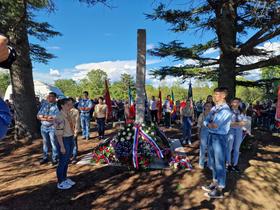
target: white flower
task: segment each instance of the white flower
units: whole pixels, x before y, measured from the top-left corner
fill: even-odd
[[[130,131],[130,128],[127,128],[127,131]]]
[[[155,135],[155,132],[151,132],[151,135]]]
[[[151,126],[155,126],[155,124],[153,123],[151,123]]]
[[[125,140],[130,140],[130,136],[129,136],[125,138],[127,139]]]
[[[121,142],[124,142],[126,140],[123,138],[121,138]]]
[[[145,127],[145,124],[143,122],[142,125],[141,123],[142,127]]]
[[[124,135],[126,135],[126,132],[121,133]]]
[[[128,137],[129,135],[131,138],[132,134],[133,133],[128,133]]]

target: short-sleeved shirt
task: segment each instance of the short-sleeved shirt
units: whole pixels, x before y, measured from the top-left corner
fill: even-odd
[[[93,106],[93,104],[91,100],[89,99],[81,99],[79,102],[78,106],[79,110],[81,108],[89,108],[91,109]],[[83,110],[81,110],[81,116],[90,116],[90,110],[85,111]]]
[[[69,137],[74,135],[74,125],[75,121],[73,121],[73,117],[72,119],[70,113],[65,113],[62,111],[60,111],[55,120],[55,131],[57,136]]]
[[[172,111],[172,106],[170,100],[165,100],[163,107],[163,111],[169,113],[167,112],[171,113]]]
[[[150,110],[157,110],[158,109],[157,106],[157,101],[156,100],[152,100],[149,102],[150,108]]]
[[[37,116],[41,115],[46,116],[50,116],[55,118],[58,115],[59,111],[59,110],[56,103],[54,103],[44,102],[41,107],[37,115]],[[41,121],[43,127],[53,127],[54,129],[54,123],[52,122],[45,121]]]
[[[107,105],[105,104],[99,105],[101,104],[97,104],[95,107],[95,114],[96,118],[105,118],[106,116],[107,109]]]
[[[79,112],[76,108],[72,108],[70,111],[70,115],[72,122],[74,126],[74,134],[77,135],[80,129],[80,116]]]

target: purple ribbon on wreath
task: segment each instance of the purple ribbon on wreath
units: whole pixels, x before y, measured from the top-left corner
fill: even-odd
[[[160,158],[164,158],[164,157],[159,147],[156,143],[146,132],[141,129],[140,125],[136,125],[134,126],[135,132],[134,136],[133,149],[132,153],[133,155],[133,163],[135,168],[137,169],[139,168],[138,155],[137,156],[138,151],[139,137],[141,136],[153,147],[156,152],[158,157]]]

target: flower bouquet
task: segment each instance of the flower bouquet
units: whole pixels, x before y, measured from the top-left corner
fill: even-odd
[[[176,170],[181,169],[183,169],[191,171],[192,169],[192,167],[188,158],[186,157],[181,156],[177,155],[177,156],[171,158],[171,162],[170,160],[169,165],[172,169]]]

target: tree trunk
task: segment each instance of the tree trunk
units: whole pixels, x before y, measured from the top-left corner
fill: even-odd
[[[143,29],[139,29],[137,32],[137,58],[136,87],[136,123],[143,123],[145,119],[145,97],[146,99],[145,92],[145,84],[146,64],[146,31]]]
[[[227,87],[229,90],[228,100],[232,99],[235,95],[236,89],[236,76],[235,69],[237,57],[235,54],[236,44],[237,30],[236,32],[237,24],[236,18],[237,14],[237,8],[235,4],[234,0],[230,0],[225,3],[221,3],[220,7],[216,11],[217,23],[216,21],[217,27],[217,32],[219,43],[221,50],[219,70],[218,85],[220,87]]]
[[[229,91],[229,92],[227,100],[230,100],[235,97],[236,91],[236,80],[235,67],[236,59],[230,57],[226,57],[224,56],[220,58],[219,74],[218,81],[218,86],[221,87],[227,87]]]
[[[17,59],[13,65],[10,71],[13,94],[13,100],[15,109],[16,133],[15,137],[16,139],[21,136],[25,136],[30,140],[34,138],[38,137],[38,133],[36,116],[38,111],[36,106],[35,97],[33,78],[32,71],[32,65],[29,53],[30,49],[27,30],[24,20],[10,33],[10,38],[11,42],[14,46],[17,52]]]

